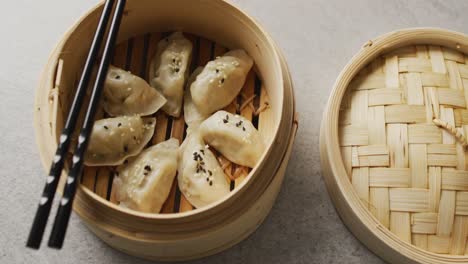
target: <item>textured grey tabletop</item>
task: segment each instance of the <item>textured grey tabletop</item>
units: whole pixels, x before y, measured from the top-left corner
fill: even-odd
[[[284,50],[293,76],[300,120],[300,128],[282,190],[270,215],[262,226],[245,241],[221,254],[198,261],[193,263],[383,263],[380,259],[369,251],[351,235],[339,218],[329,198],[321,176],[318,146],[321,115],[335,79],[346,63],[366,41],[386,32],[407,27],[435,26],[468,33],[468,1],[458,0],[445,1],[329,0],[232,0],[235,4],[260,21]],[[66,29],[98,0],[65,1],[61,0],[16,0],[3,3],[0,9],[0,59],[0,101],[0,158],[1,164],[0,183],[0,263],[143,263],[147,262],[123,254],[110,248],[94,236],[76,216],[72,217],[65,246],[61,252],[44,247],[39,251],[27,250],[24,245],[44,182],[44,172],[39,160],[33,129],[33,104],[36,85],[49,53]]]

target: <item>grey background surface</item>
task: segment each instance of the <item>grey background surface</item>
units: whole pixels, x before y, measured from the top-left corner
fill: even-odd
[[[247,240],[221,254],[198,261],[193,263],[383,263],[380,259],[367,250],[342,224],[329,198],[321,177],[318,148],[321,115],[335,79],[346,63],[366,41],[386,32],[407,27],[436,26],[468,33],[468,1],[459,0],[443,1],[397,1],[375,0],[343,1],[335,0],[323,1],[313,0],[232,0],[235,4],[260,21],[284,50],[294,79],[300,120],[300,128],[283,187],[276,204],[266,222]],[[39,251],[27,250],[24,245],[44,181],[44,172],[40,163],[34,137],[32,113],[35,89],[42,69],[52,48],[69,26],[84,12],[95,4],[97,0],[66,1],[62,0],[16,0],[3,2],[0,11],[0,113],[0,194],[0,263],[143,263],[147,262],[123,254],[108,247],[93,235],[76,216],[72,217],[64,249],[60,251],[52,250],[44,247]]]

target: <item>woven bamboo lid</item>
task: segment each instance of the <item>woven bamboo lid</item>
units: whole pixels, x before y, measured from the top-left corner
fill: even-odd
[[[406,46],[378,58],[360,72],[349,85],[347,95],[343,98],[339,130],[342,155],[350,181],[361,199],[382,225],[389,229],[401,239],[416,246],[435,253],[463,255],[468,253],[466,246],[468,231],[468,158],[465,151],[466,141],[464,136],[468,131],[468,113],[467,109],[468,89],[468,58],[460,52],[439,46],[429,45]]]
[[[387,260],[397,263],[466,263],[468,252],[468,156],[466,150],[468,130],[468,55],[462,52],[467,47],[443,38],[424,42],[425,34],[436,34],[442,32],[467,42],[466,36],[441,30],[419,29],[388,34],[376,41],[381,48],[373,47],[368,55],[356,56],[353,62],[361,65],[350,78],[350,82],[346,84],[339,108],[337,129],[340,157],[344,167],[347,184],[330,183],[330,171],[337,172],[333,167],[342,164],[324,156],[326,147],[322,146],[322,159],[328,159],[323,162],[326,180],[332,197],[343,219],[356,235],[378,254]],[[356,216],[370,229],[378,229],[376,237],[366,237],[354,221]],[[346,195],[356,195],[361,212],[357,209]],[[334,197],[339,187],[341,192],[347,192],[344,199]],[[322,145],[328,140],[324,134],[324,126],[322,126]],[[394,44],[406,37],[406,44]],[[382,241],[389,247],[377,248]],[[341,78],[351,71],[347,68]],[[333,95],[338,92],[339,80]],[[370,216],[368,223],[362,219]],[[391,44],[384,46],[387,39]],[[413,42],[408,39],[412,33]],[[354,210],[350,216],[349,209]],[[369,46],[376,44],[370,41]]]

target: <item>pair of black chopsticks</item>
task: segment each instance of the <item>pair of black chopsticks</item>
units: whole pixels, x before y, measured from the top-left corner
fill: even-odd
[[[69,148],[72,134],[76,126],[77,121],[91,76],[94,65],[97,63],[99,51],[105,35],[114,4],[115,0],[106,0],[104,7],[77,89],[65,126],[60,137],[59,142],[39,205],[29,236],[27,243],[27,247],[38,249],[40,245],[62,170],[64,166],[65,158]],[[92,92],[90,101],[82,127],[79,135],[78,144],[72,159],[72,166],[68,176],[52,230],[48,244],[49,247],[60,249],[62,247],[67,227],[71,213],[72,206],[78,183],[82,173],[84,156],[94,124],[94,120],[100,99],[120,25],[124,11],[126,0],[117,0],[117,2],[110,26],[107,40],[104,49],[97,76]]]

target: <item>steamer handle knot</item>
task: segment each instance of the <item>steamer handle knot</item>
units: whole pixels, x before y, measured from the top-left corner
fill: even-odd
[[[433,119],[433,123],[439,127],[444,129],[454,136],[458,142],[462,145],[463,148],[467,148],[468,144],[466,137],[462,134],[453,126],[447,122],[444,121],[439,119]]]

